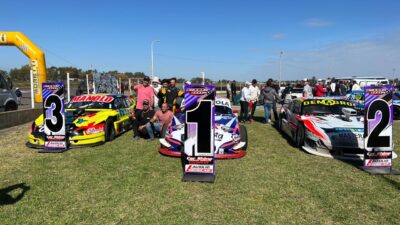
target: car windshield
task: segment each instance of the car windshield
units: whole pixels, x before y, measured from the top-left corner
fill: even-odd
[[[231,108],[230,108],[226,106],[224,106],[216,105],[216,106],[215,110],[216,114],[232,114],[232,112]]]
[[[303,89],[295,88],[290,92],[295,93],[302,93],[303,91]]]
[[[108,109],[112,108],[112,104],[111,103],[101,102],[85,101],[83,102],[71,102],[67,104],[66,108],[69,109],[75,109],[79,108],[90,109]]]
[[[303,102],[303,108],[302,110],[303,114],[308,115],[328,114],[341,115],[343,114],[342,109],[345,108],[350,108],[355,109],[354,105],[355,104],[350,102],[342,100],[324,99],[320,99],[322,100],[308,100]]]
[[[400,93],[394,93],[393,98],[395,100],[400,100]]]

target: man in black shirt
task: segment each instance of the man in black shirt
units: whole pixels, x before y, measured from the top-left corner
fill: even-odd
[[[237,92],[236,82],[234,79],[231,84],[231,91],[232,101],[235,106],[236,104],[236,90]]]
[[[183,97],[183,91],[176,87],[176,78],[171,78],[170,80],[168,89],[166,90],[165,99],[166,97],[166,102],[168,106],[169,110],[170,110],[173,112],[175,112],[176,104],[178,97]]]
[[[143,110],[141,114],[136,117],[135,117],[134,113],[130,114],[130,118],[134,120],[133,123],[133,127],[134,139],[135,141],[139,140],[139,136],[143,136],[147,135],[146,126],[146,125],[153,117],[155,113],[154,110],[151,109],[149,105],[150,104],[149,100],[145,99],[143,102]]]

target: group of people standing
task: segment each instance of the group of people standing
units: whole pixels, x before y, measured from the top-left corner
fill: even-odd
[[[325,86],[322,79],[318,79],[316,84],[314,85],[310,84],[307,79],[303,79],[303,97],[316,97],[337,96],[345,96],[349,90],[350,91],[361,90],[361,88],[359,84],[354,80],[348,81],[343,80],[339,81],[333,79],[325,84]]]
[[[130,112],[130,118],[133,122],[133,134],[134,140],[138,140],[142,137],[148,137],[150,141],[154,140],[155,134],[161,134],[162,132],[171,121],[173,117],[173,113],[179,105],[179,99],[182,99],[183,95],[183,91],[176,87],[176,78],[165,79],[160,82],[159,77],[154,77],[150,83],[150,78],[145,76],[142,84],[135,85],[133,88],[136,94],[136,107],[134,111]]]
[[[264,122],[268,125],[270,121],[271,111],[273,109],[275,118],[277,118],[277,108],[276,104],[281,100],[276,89],[273,84],[273,80],[269,79],[264,87],[260,90],[257,84],[257,80],[253,79],[251,83],[247,81],[241,91],[240,102],[240,118],[239,116],[240,121],[245,123],[250,121],[250,123],[254,121],[254,115],[257,104],[261,104],[264,108],[265,118]]]

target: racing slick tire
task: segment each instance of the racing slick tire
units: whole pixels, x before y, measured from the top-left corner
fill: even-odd
[[[303,144],[304,146],[305,132],[304,125],[302,124],[300,124],[297,129],[295,139],[295,143],[296,147],[302,148]]]
[[[279,114],[278,125],[279,130],[283,129],[282,128],[282,114]]]
[[[248,146],[247,130],[245,126],[244,125],[240,125],[239,127],[240,131],[240,140],[242,141],[244,140],[246,144],[241,148],[241,150],[246,151]]]
[[[5,111],[11,111],[16,110],[18,109],[18,105],[17,104],[13,102],[10,102],[6,104],[5,107]]]
[[[105,123],[105,141],[107,142],[112,141],[115,137],[116,131],[115,133],[114,123],[112,119],[110,118],[108,118]]]

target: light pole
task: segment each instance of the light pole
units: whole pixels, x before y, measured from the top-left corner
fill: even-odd
[[[282,72],[282,57],[283,51],[281,51],[280,54],[279,69],[279,89],[281,86]]]
[[[153,40],[151,43],[151,79],[153,79],[154,75],[154,44],[158,42],[160,42],[160,40]]]

